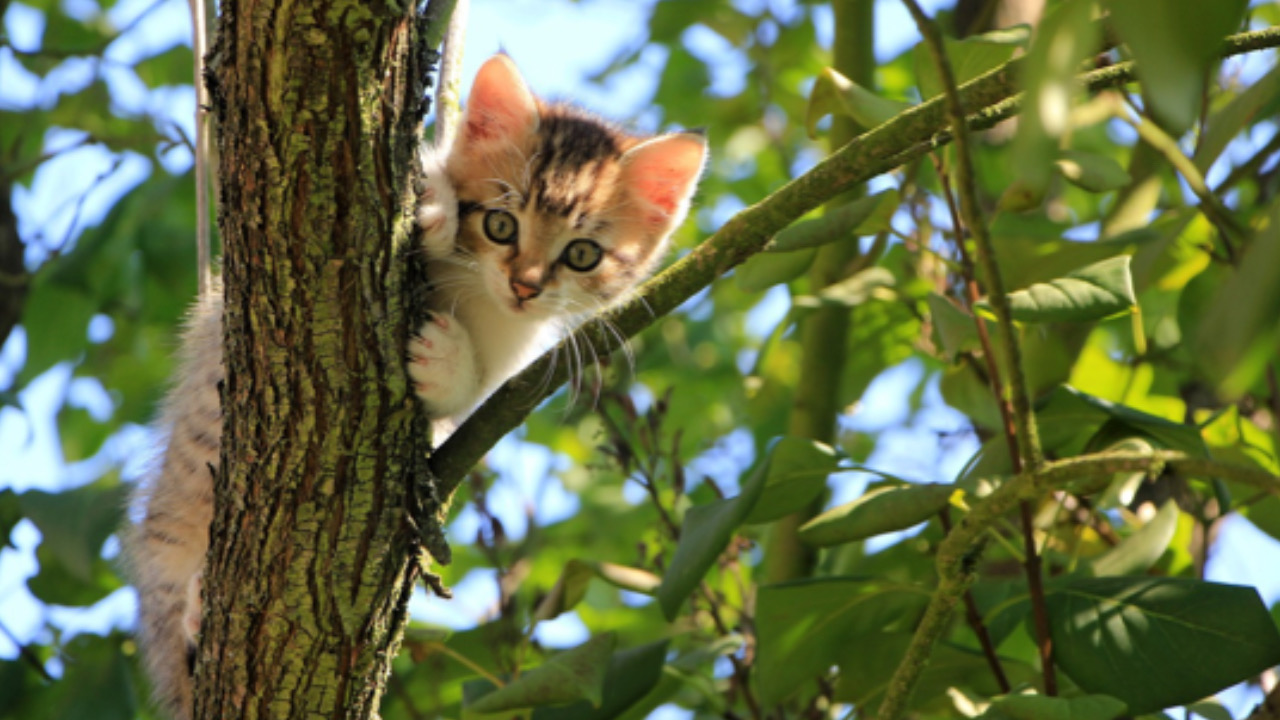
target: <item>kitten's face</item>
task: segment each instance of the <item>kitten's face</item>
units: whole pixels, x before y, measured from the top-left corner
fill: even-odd
[[[544,105],[531,96],[509,59],[499,55],[485,63],[475,83],[459,135],[449,157],[447,170],[460,202],[458,249],[476,262],[479,283],[490,300],[514,314],[540,318],[590,313],[610,303],[646,277],[665,251],[668,236],[683,219],[705,155],[705,144],[698,135],[676,134],[641,141],[569,107]]]

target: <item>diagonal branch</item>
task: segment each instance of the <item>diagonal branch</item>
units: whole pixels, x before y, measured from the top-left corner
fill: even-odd
[[[632,299],[610,311],[606,316],[624,336],[633,336],[701,290],[725,272],[767,246],[773,235],[801,216],[844,190],[921,156],[950,141],[942,98],[934,98],[867,132],[802,175],[728,221],[693,252],[644,284]],[[500,387],[431,457],[431,468],[439,480],[442,498],[449,499],[467,471],[505,434],[520,424],[526,416],[568,378],[567,369],[554,363],[555,349]],[[1021,61],[1013,60],[959,87],[960,99],[972,129],[984,129],[1018,113],[1021,104],[1016,94],[1016,73]],[[1226,56],[1280,45],[1280,27],[1228,37],[1222,48]],[[1084,74],[1081,79],[1091,91],[1134,81],[1134,64],[1122,63]],[[598,352],[609,353],[616,345],[616,337],[597,326],[585,329],[579,336]]]

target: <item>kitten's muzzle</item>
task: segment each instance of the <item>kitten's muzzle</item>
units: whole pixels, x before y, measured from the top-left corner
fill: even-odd
[[[513,279],[509,281],[511,289],[520,304],[535,298],[542,292],[542,286]]]

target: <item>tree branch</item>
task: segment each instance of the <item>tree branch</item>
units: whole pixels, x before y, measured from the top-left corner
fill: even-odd
[[[1236,465],[1174,451],[1159,451],[1152,453],[1116,452],[1098,453],[1047,463],[1038,470],[1029,471],[1009,479],[991,494],[976,504],[939,545],[936,558],[939,583],[904,657],[888,686],[878,714],[879,720],[891,720],[901,717],[936,640],[946,631],[952,610],[973,581],[975,567],[981,551],[981,539],[988,529],[1021,502],[1040,497],[1052,490],[1065,489],[1080,495],[1101,491],[1116,473],[1141,471],[1156,476],[1167,467],[1190,476],[1225,478],[1280,495],[1280,477],[1257,468]]]
[[[765,247],[776,232],[842,191],[917,158],[950,141],[942,98],[934,98],[867,132],[802,175],[728,221],[693,252],[644,284],[631,300],[606,313],[606,317],[624,336],[632,336],[680,305],[724,273]],[[542,400],[552,394],[569,377],[566,368],[552,361],[558,348],[546,354],[495,392],[433,455],[429,464],[440,482],[441,496],[446,503],[467,471],[506,433],[517,426]],[[984,129],[1018,113],[1021,104],[1016,94],[1016,71],[1022,61],[1015,59],[959,87],[959,95],[972,129]],[[1232,36],[1224,42],[1223,55],[1232,55],[1280,45],[1280,27]],[[1130,61],[1087,73],[1080,79],[1090,91],[1134,81],[1134,65]],[[616,336],[597,326],[584,329],[578,337],[603,355],[616,347]]]

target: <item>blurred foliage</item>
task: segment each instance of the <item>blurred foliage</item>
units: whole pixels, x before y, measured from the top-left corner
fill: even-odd
[[[473,475],[445,582],[496,583],[492,607],[460,609],[478,623],[459,632],[419,623],[409,629],[384,702],[383,718],[453,717],[640,718],[664,704],[704,717],[874,715],[935,585],[934,555],[947,514],[953,521],[1012,472],[976,324],[998,333],[983,300],[971,305],[943,182],[955,152],[949,147],[874,182],[875,195],[844,215],[806,217],[764,253],[632,342],[633,362],[603,362],[531,419],[513,447],[543,446],[558,458],[516,509],[518,459]],[[982,137],[974,160],[1000,268],[1011,294],[1047,456],[1059,459],[1113,447],[1143,453],[1166,447],[1277,473],[1280,442],[1280,75],[1274,50],[1219,64],[1215,54],[1224,33],[1280,25],[1280,5],[1186,0],[1057,0],[1042,25],[947,42],[947,52],[963,80],[1024,52],[1029,114]],[[149,717],[133,644],[126,634],[64,633],[53,608],[92,608],[123,585],[110,536],[123,513],[121,477],[139,472],[123,439],[152,417],[166,382],[176,325],[194,288],[194,195],[181,126],[127,98],[147,89],[190,84],[192,53],[181,43],[124,53],[118,38],[163,2],[118,15],[110,2],[14,2],[3,4],[7,27],[39,27],[36,38],[0,36],[0,62],[16,63],[37,90],[19,103],[0,91],[0,175],[16,199],[71,156],[94,168],[56,213],[69,223],[0,217],[22,232],[21,327],[12,334],[0,398],[5,413],[27,413],[18,396],[39,378],[70,371],[56,414],[63,456],[77,479],[58,491],[0,489],[0,538],[9,544],[18,525],[38,531],[37,570],[26,586],[42,609],[37,632],[5,626],[3,632],[35,638],[0,666],[0,718]],[[1204,582],[1205,566],[1223,518],[1238,516],[1280,539],[1280,497],[1227,479],[1166,474],[1121,476],[1101,495],[1053,494],[1035,506],[1035,539],[1047,565],[1047,601],[1063,699],[1018,694],[1041,683],[1019,531],[1012,521],[992,527],[972,593],[978,620],[992,639],[1008,688],[1002,688],[967,618],[955,617],[911,701],[915,717],[1153,717],[1259,675],[1280,662],[1280,632],[1254,589]],[[652,4],[644,35],[592,78],[605,83],[636,67],[661,66],[651,106],[661,124],[706,128],[714,150],[696,216],[676,238],[682,254],[741,207],[757,202],[819,160],[830,113],[872,126],[941,87],[922,47],[882,60],[874,88],[861,88],[829,68],[830,7],[822,3],[688,0]],[[802,360],[794,323],[822,304],[849,308],[848,362],[838,388],[837,447],[784,435]],[[812,578],[768,587],[755,582],[761,543],[779,518],[821,496],[833,499],[801,535],[824,549]],[[1087,97],[1071,79],[1089,57],[1101,64],[1137,57],[1143,83]],[[862,250],[845,280],[826,290],[810,287],[806,272],[822,242],[858,243]],[[879,379],[889,378],[907,413],[890,424],[862,420],[860,398]],[[591,637],[558,653],[540,628],[568,612]],[[560,483],[576,497],[573,511],[550,521],[538,514],[549,485]],[[85,201],[132,163],[150,171],[116,199]],[[81,222],[84,206],[110,206],[99,220]],[[1176,141],[1156,148],[1143,122]],[[1192,709],[1207,718],[1230,715],[1204,702]],[[1115,21],[1102,33],[1094,19],[1100,5]],[[891,543],[866,540],[920,525]],[[1102,36],[1122,43],[1097,55]]]

